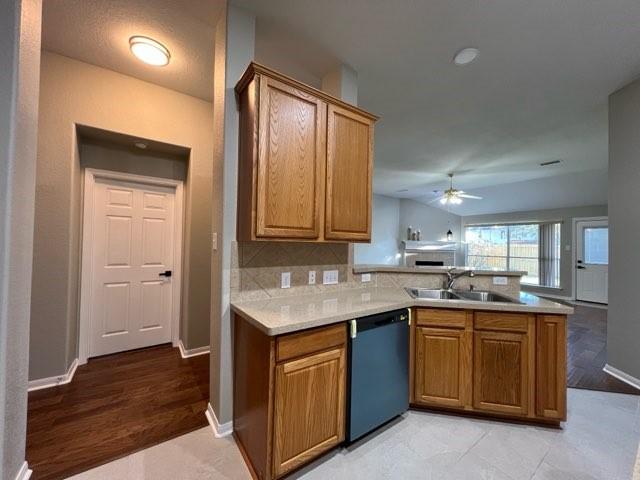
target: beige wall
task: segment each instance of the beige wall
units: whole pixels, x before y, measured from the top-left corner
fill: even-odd
[[[213,138],[213,105],[209,102],[49,52],[43,52],[42,57],[36,198],[29,378],[35,379],[64,373],[77,354],[79,261],[81,213],[81,172],[75,124],[79,124],[189,148],[190,154],[185,203],[185,234],[182,324],[181,335],[187,349],[208,345],[209,334],[210,258]]]
[[[79,142],[79,156],[81,168],[88,168],[108,170],[140,175],[171,179],[186,182],[188,170],[188,153],[183,156],[149,150],[143,150],[130,146],[125,146],[112,142],[81,138]]]
[[[212,219],[213,231],[218,235],[218,249],[213,252],[211,266],[211,284],[210,341],[211,348],[210,359],[210,404],[219,419],[221,415],[220,411],[221,397],[221,371],[223,359],[221,354],[222,342],[222,273],[222,254],[224,238],[222,229],[223,215],[222,206],[224,202],[224,164],[225,130],[226,64],[226,35],[227,13],[225,5],[216,26],[214,53],[213,118],[215,129],[213,133],[213,164],[214,178],[213,189],[214,207],[212,213]]]
[[[28,347],[31,274],[36,159],[39,64],[40,58],[41,0],[1,0],[0,5],[0,117],[0,480],[14,480],[25,463],[25,442],[26,434]]]

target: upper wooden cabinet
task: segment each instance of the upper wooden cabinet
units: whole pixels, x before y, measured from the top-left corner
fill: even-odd
[[[327,153],[325,238],[330,239],[358,241],[369,241],[371,236],[371,192],[373,161],[373,120],[367,118],[339,106],[329,105],[327,119]]]
[[[263,66],[252,63],[236,86],[240,108],[240,130],[238,180],[238,240],[280,240],[368,242],[371,236],[371,192],[373,161],[373,128],[377,117]]]

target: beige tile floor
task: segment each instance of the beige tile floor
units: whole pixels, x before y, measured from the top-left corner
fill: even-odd
[[[582,479],[627,480],[632,479],[640,435],[640,397],[636,396],[569,389],[569,418],[562,430],[413,411],[352,446],[335,451],[289,478],[303,480],[415,479],[508,480],[531,479],[575,480]],[[77,480],[119,479],[124,480],[152,480],[250,479],[249,473],[232,438],[215,439],[208,427],[72,477]]]

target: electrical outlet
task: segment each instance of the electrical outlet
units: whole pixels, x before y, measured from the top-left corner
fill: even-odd
[[[315,285],[316,283],[316,271],[309,271],[308,278],[308,284],[311,285]]]
[[[365,273],[361,275],[361,282],[363,283],[370,282],[371,280],[371,274],[369,273]]]
[[[329,270],[327,271],[323,271],[323,284],[325,285],[329,285],[338,284],[338,270]]]
[[[282,272],[281,277],[281,288],[284,289],[290,288],[291,274],[290,272]]]
[[[494,276],[493,279],[493,284],[496,285],[506,285],[508,284],[508,280],[507,277],[501,276]]]

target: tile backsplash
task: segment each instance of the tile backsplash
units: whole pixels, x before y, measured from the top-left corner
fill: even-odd
[[[360,288],[371,286],[371,283],[360,284],[360,276],[352,273],[350,258],[350,246],[346,244],[324,244],[284,242],[233,242],[231,262],[231,301],[255,300],[276,297],[316,293],[345,288]],[[322,285],[323,272],[329,270],[338,270],[338,285]],[[282,272],[291,272],[291,288],[280,289]],[[312,270],[316,272],[316,285],[308,285],[309,274]]]
[[[259,300],[270,298],[328,292],[343,289],[378,287],[417,287],[440,288],[445,276],[438,274],[398,273],[370,273],[371,281],[362,283],[362,275],[353,273],[352,248],[349,244],[326,244],[283,242],[233,242],[232,243],[231,268],[231,301]],[[479,290],[492,290],[512,296],[517,296],[520,290],[520,279],[516,277],[508,277],[508,284],[504,286],[493,285],[491,276],[478,276],[472,279],[467,277],[461,278],[457,283],[458,288],[465,289],[472,285]],[[338,270],[338,285],[322,285],[323,272],[329,270]],[[281,289],[281,276],[283,272],[291,272],[290,288]],[[316,285],[308,285],[310,270],[316,271]]]

